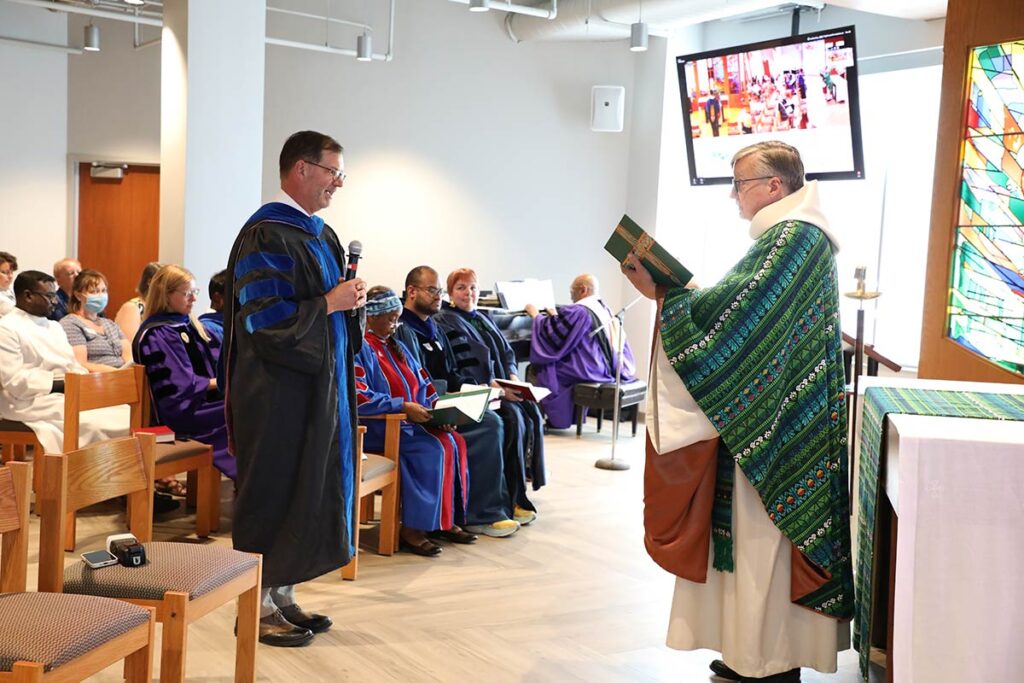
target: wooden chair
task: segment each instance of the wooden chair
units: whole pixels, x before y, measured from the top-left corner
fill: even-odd
[[[135,366],[111,372],[67,375],[65,381],[64,453],[79,449],[80,412],[88,410],[125,404],[130,406],[130,427],[134,429],[147,423],[148,393],[144,366]],[[158,478],[168,477],[181,472],[195,473],[199,491],[196,502],[196,535],[205,539],[219,524],[219,472],[213,467],[211,446],[190,440],[182,440],[167,444],[158,444],[155,450],[157,463],[154,476]],[[68,517],[65,527],[65,550],[74,551],[76,530],[75,514],[79,507],[68,508]],[[37,466],[36,491],[40,490],[39,477],[44,469]]]
[[[156,445],[155,476],[158,479],[168,478],[184,472],[187,476],[187,492],[186,505],[196,509],[197,536],[206,537],[208,533],[219,529],[220,511],[220,472],[213,464],[213,448],[196,440],[177,440],[173,443],[161,443]],[[152,403],[147,376],[142,372],[142,425],[149,425],[151,420]]]
[[[100,597],[25,592],[28,554],[30,479],[30,464],[14,462],[0,469],[0,535],[3,541],[0,556],[0,643],[5,656],[0,661],[0,682],[28,683],[66,681],[82,681],[120,660],[124,660],[125,678],[132,683],[148,683],[152,676],[152,645],[154,637],[154,610]]]
[[[151,542],[154,466],[154,438],[149,434],[93,444],[76,452],[44,456],[43,492],[36,495],[41,513],[39,591],[101,595],[156,609],[156,618],[162,625],[160,679],[163,683],[184,681],[188,625],[232,599],[238,598],[238,614],[235,671],[235,682],[252,682],[255,678],[255,655],[260,609],[261,557],[223,547],[183,543]],[[126,494],[131,498],[130,526],[134,535],[145,545],[148,563],[141,567],[112,566],[93,571],[78,562],[65,569],[62,544],[67,507],[79,507]]]
[[[2,444],[2,451],[0,451],[0,458],[3,464],[14,461],[26,461],[26,447],[32,446],[35,454],[41,452],[41,448],[32,429],[23,423],[11,420],[0,419],[0,444]]]
[[[366,454],[367,458],[363,461],[363,436],[366,430],[364,426],[358,427],[355,480],[359,482],[358,494],[355,498],[353,513],[355,519],[353,544],[357,551],[351,561],[340,570],[343,580],[353,580],[357,579],[360,526],[369,518],[375,495],[379,491],[382,497],[381,518],[379,529],[378,554],[390,557],[398,548],[399,534],[399,443],[401,422],[406,418],[404,412],[385,415],[359,418],[365,420],[386,420],[384,454]]]

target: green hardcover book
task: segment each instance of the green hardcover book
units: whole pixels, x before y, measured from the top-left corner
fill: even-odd
[[[603,248],[622,264],[631,250],[635,252],[656,283],[670,287],[683,287],[693,278],[692,274],[627,215],[623,216]]]
[[[430,411],[431,419],[424,424],[428,426],[439,427],[447,425],[460,426],[474,422],[480,422],[487,409],[490,391],[487,387],[483,389],[443,395],[439,397]]]

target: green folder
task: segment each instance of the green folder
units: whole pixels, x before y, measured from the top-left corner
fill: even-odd
[[[683,287],[693,278],[692,274],[627,215],[623,216],[603,248],[620,262],[624,262],[630,251],[634,251],[657,284],[673,287]]]

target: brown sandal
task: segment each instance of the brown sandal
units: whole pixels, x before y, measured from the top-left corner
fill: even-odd
[[[183,498],[187,496],[187,488],[185,484],[178,480],[173,478],[167,478],[154,481],[154,488],[157,493],[161,493],[176,497]]]

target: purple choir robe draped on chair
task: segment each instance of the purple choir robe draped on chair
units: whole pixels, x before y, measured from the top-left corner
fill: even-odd
[[[573,384],[586,382],[615,383],[616,356],[604,331],[592,334],[601,324],[596,315],[584,305],[574,304],[558,308],[558,316],[538,316],[533,319],[530,361],[536,372],[536,382],[553,392],[541,402],[551,427],[564,430],[573,424]],[[623,355],[622,383],[635,380],[635,362],[631,348],[626,340]]]
[[[133,342],[133,355],[136,362],[145,366],[153,402],[153,422],[170,427],[178,437],[192,439],[212,446],[214,451],[214,465],[232,480],[236,478],[236,460],[228,452],[224,400],[219,391],[209,389],[209,380],[216,377],[217,364],[221,346],[218,338],[212,336],[209,343],[203,339],[186,315],[164,314],[146,318]]]

